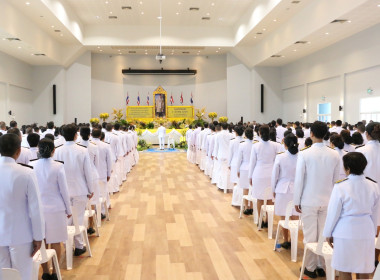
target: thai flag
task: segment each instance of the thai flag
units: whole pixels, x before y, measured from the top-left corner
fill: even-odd
[[[129,93],[127,93],[126,104],[127,105],[129,105],[129,100],[130,102],[129,97]]]
[[[174,100],[172,94],[171,95],[171,100],[170,98],[171,106],[174,102]]]
[[[137,103],[138,107],[140,104],[140,97],[138,92]]]
[[[183,105],[183,100],[184,102],[183,98],[183,95],[181,91],[180,103]]]
[[[191,97],[190,100],[192,106],[193,104],[193,94],[191,92]]]
[[[147,104],[149,107],[149,94],[148,92],[147,100]]]

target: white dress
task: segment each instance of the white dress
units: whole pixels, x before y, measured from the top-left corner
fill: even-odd
[[[341,159],[340,163],[339,180],[341,180],[347,177],[345,171],[343,163],[343,156],[347,154],[347,152],[342,149],[340,149],[336,147],[337,148],[334,148],[338,153]]]
[[[235,138],[231,139],[229,146],[228,166],[231,168],[230,175],[230,182],[236,184],[240,181],[237,175],[238,171],[237,161],[238,157],[238,152],[239,146],[243,139],[240,135]]]
[[[326,221],[323,235],[326,237],[334,237],[334,248],[332,262],[332,267],[338,271],[356,273],[371,273],[374,271],[375,247],[375,240],[377,225],[377,219],[379,212],[379,203],[380,193],[377,184],[367,178],[363,175],[349,175],[348,178],[341,181],[335,185],[330,199]]]
[[[246,139],[246,140],[242,142],[239,146],[237,163],[240,174],[239,183],[239,187],[245,189],[249,189],[249,178],[248,174],[249,170],[249,165],[251,154],[253,143],[253,141]]]

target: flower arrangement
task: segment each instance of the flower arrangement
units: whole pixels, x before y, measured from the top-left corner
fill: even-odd
[[[209,119],[210,118],[213,122],[216,117],[217,119],[217,113],[215,112],[210,112],[208,115]]]
[[[91,124],[97,124],[101,121],[97,118],[91,118],[90,121]]]
[[[196,114],[195,114],[198,119],[199,120],[203,120],[204,116],[205,118],[206,111],[205,113],[205,108],[201,108],[203,109],[196,109]]]
[[[104,120],[102,121],[104,122],[109,118],[109,114],[107,113],[102,113],[99,115],[100,119]]]
[[[149,122],[146,126],[147,129],[154,129],[155,125],[153,122]]]
[[[219,118],[219,122],[222,123],[227,123],[228,122],[228,118],[224,116],[223,116]]]
[[[122,110],[124,109],[118,109],[118,110],[114,108],[113,109],[113,114],[112,112],[113,120],[117,120],[119,123],[120,121],[123,117],[123,115]]]

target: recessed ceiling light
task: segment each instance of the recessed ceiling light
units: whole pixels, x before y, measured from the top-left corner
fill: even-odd
[[[51,28],[54,28],[56,26],[52,25]]]
[[[326,31],[325,35],[329,35],[328,31],[327,33]]]
[[[176,12],[176,15],[179,15],[179,12]]]
[[[138,3],[141,5],[144,3],[141,1]]]
[[[264,31],[266,31],[266,28],[261,29]]]
[[[104,50],[99,50],[101,52]]]
[[[349,20],[348,19],[347,23],[351,23],[353,21]]]
[[[179,2],[178,1],[178,5],[181,5],[183,3]]]
[[[206,13],[207,16],[211,15],[209,14],[211,13]]]
[[[211,3],[211,6],[215,6],[215,3]]]
[[[258,37],[254,36],[254,40],[255,39]]]
[[[100,46],[96,47],[99,49],[100,49]]]
[[[63,37],[63,34],[61,32],[60,36]]]
[[[277,22],[277,19],[272,20],[275,22]]]
[[[114,12],[111,11],[108,13],[112,14]]]
[[[23,47],[19,46],[18,49],[21,49]]]
[[[109,1],[105,1],[105,4],[109,4]]]
[[[380,4],[378,4],[377,7],[380,7]]]
[[[217,53],[220,51],[216,50],[216,54]]]
[[[28,6],[30,5],[30,2],[28,2],[24,3]]]
[[[101,17],[97,16],[94,18],[98,19]]]
[[[292,51],[296,52],[298,50],[295,49]]]
[[[141,15],[144,15],[144,12],[141,12]]]
[[[220,50],[222,48],[217,48]]]

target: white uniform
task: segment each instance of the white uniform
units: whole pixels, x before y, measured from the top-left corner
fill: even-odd
[[[65,139],[62,135],[58,135],[58,136],[54,141],[55,148],[56,147],[58,147],[64,144],[65,144],[66,140]]]
[[[42,134],[41,139],[45,138],[46,134],[50,134],[54,135],[55,133],[55,129],[48,129]]]
[[[199,133],[201,132],[201,128],[199,127],[196,129],[195,129],[191,135],[190,143],[191,151],[190,162],[194,164],[196,164],[196,156],[197,154],[196,145]]]
[[[228,162],[228,167],[230,167],[230,182],[234,184],[238,184],[239,179],[237,175],[238,171],[238,153],[239,147],[241,142],[243,142],[243,138],[240,136],[236,136],[236,138],[231,139],[229,145],[229,150],[228,159],[227,164]]]
[[[88,141],[86,141],[82,139],[80,143],[79,144],[85,147],[87,147],[90,158],[92,173],[93,187],[94,195],[91,200],[92,204],[92,205],[96,205],[98,203],[100,195],[99,182],[99,175],[97,169],[98,171],[99,163],[99,151],[97,145]]]
[[[165,148],[165,142],[166,132],[166,128],[162,126],[160,126],[157,131],[159,140],[159,146],[160,150],[164,150]]]
[[[343,149],[347,152],[354,152],[355,150],[355,146],[352,146],[354,145],[344,143],[344,147]]]
[[[6,132],[8,131],[0,129],[0,134],[1,132],[3,136],[4,135],[8,133]]]
[[[204,133],[201,145],[201,158],[200,169],[203,171],[205,171],[207,162],[207,154],[206,149],[207,137],[211,132],[212,131],[208,128],[207,127],[204,131]]]
[[[253,193],[254,197],[260,200],[273,199],[272,193],[269,194],[269,196],[265,196],[266,189],[271,187],[271,179],[272,171],[274,163],[277,153],[282,152],[282,145],[271,141],[265,141],[261,140],[258,142],[254,143],[251,152],[249,168],[248,178],[252,179]]]
[[[122,155],[122,153],[120,149],[119,141],[117,135],[111,132],[107,131],[105,134],[105,142],[109,143],[110,145],[111,150],[113,159],[115,163],[113,169],[114,172],[112,174],[111,179],[108,184],[109,185],[109,189],[111,192],[115,192],[119,191],[119,182],[121,181],[121,177],[119,180],[118,164],[118,160]]]
[[[93,183],[93,176],[90,158],[87,148],[81,146],[72,141],[67,141],[64,145],[56,149],[54,156],[54,159],[64,162],[64,167],[66,175],[68,186],[69,195],[71,200],[71,206],[75,207],[78,218],[78,223],[83,226],[84,222],[84,214],[88,200],[88,196],[94,192]],[[83,249],[83,241],[81,235],[77,235],[75,238],[75,247],[79,249]],[[68,223],[72,225],[72,218]]]
[[[34,168],[37,179],[41,197],[41,202],[45,219],[45,236],[47,244],[63,242],[67,241],[67,215],[72,215],[66,177],[63,163],[55,161],[51,158],[46,159],[40,159],[32,162],[31,164]]]
[[[299,144],[298,149],[300,150],[304,148],[305,148],[305,142],[306,138],[297,138],[298,144]]]
[[[30,146],[27,140],[27,136],[29,135],[25,134],[22,136],[21,146],[26,148],[30,148]]]
[[[340,149],[336,147],[335,146],[334,150],[337,151],[341,160],[340,163],[339,180],[341,180],[347,177],[345,171],[343,164],[343,156],[347,154],[347,152],[342,149]]]
[[[19,163],[28,165],[31,159],[33,158],[32,153],[31,153],[29,148],[21,147],[21,151],[20,155],[16,161],[16,163]]]
[[[31,158],[30,161],[38,159],[38,154],[39,152],[37,147],[33,147],[29,149],[31,154]]]
[[[349,175],[348,178],[341,181],[335,185],[330,199],[326,221],[323,235],[326,237],[334,237],[334,249],[332,261],[332,267],[339,271],[357,273],[371,273],[374,271],[375,247],[375,238],[377,230],[377,224],[380,208],[379,202],[380,192],[376,183],[371,180],[366,179],[364,175]]]
[[[325,222],[329,200],[334,184],[339,179],[340,158],[337,152],[321,143],[316,143],[302,151],[298,155],[294,188],[294,205],[301,205],[302,213],[301,217],[303,222],[304,243],[317,242],[320,234]],[[324,268],[324,261],[323,257],[318,257],[314,254],[308,254],[305,263],[307,270],[313,271],[318,267]]]
[[[232,185],[230,183],[228,179],[229,175],[228,162],[227,162],[229,150],[229,144],[231,140],[231,135],[227,130],[223,130],[219,133],[218,133],[215,139],[214,153],[217,160],[216,165],[217,163],[216,176],[218,177],[217,184],[218,188],[226,190],[227,189],[232,189]]]
[[[1,180],[0,195],[0,268],[12,268],[16,269],[20,272],[22,280],[28,280],[32,279],[32,273],[33,261],[31,257],[32,247],[32,241],[42,241],[45,236],[44,222],[39,193],[37,180],[32,169],[17,164],[13,158],[7,157],[0,157],[0,176]]]
[[[205,171],[205,174],[212,178],[213,165],[212,152],[213,154],[214,142],[215,132],[211,131],[211,133],[207,136],[206,141],[206,149],[207,159]]]
[[[281,142],[283,139],[284,138],[284,134],[287,130],[288,129],[281,126],[277,126],[279,127],[276,127],[276,135],[277,139]]]
[[[272,173],[271,182],[272,192],[276,193],[275,206],[275,214],[279,216],[286,216],[286,209],[288,202],[293,201],[294,185],[295,175],[296,171],[296,167],[298,155],[297,154],[293,155],[288,151],[280,153],[276,156]],[[299,215],[294,209],[292,215]]]
[[[247,139],[239,144],[238,153],[237,166],[240,173],[239,184],[238,184],[240,188],[247,189],[249,188],[249,168],[250,160],[252,149],[254,142],[248,139]]]
[[[190,161],[191,161],[191,156],[192,152],[191,147],[191,139],[193,131],[192,129],[188,129],[186,132],[186,141],[188,145],[187,154],[187,160]]]
[[[310,128],[306,129],[305,127],[304,132],[304,137],[305,139],[310,137]]]

